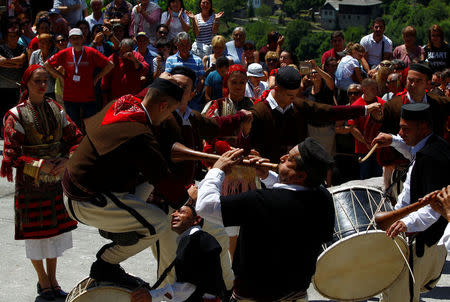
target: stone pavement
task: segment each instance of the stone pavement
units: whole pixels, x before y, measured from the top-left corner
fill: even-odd
[[[1,178],[0,183],[0,234],[1,250],[0,265],[1,269],[0,278],[0,302],[21,302],[44,301],[37,296],[36,289],[37,277],[31,263],[25,256],[24,242],[14,240],[14,216],[13,207],[14,185]],[[88,275],[90,266],[98,249],[108,241],[100,237],[96,229],[84,225],[80,225],[73,233],[74,248],[67,251],[58,261],[57,277],[63,289],[69,291],[76,284]],[[123,265],[127,272],[139,276],[151,284],[155,282],[156,262],[150,250],[146,250],[126,261]],[[429,302],[434,301],[450,301],[450,256],[447,260],[442,277],[437,287],[432,292],[423,295],[423,301]],[[318,294],[311,285],[308,291],[310,301],[331,301]],[[3,141],[0,141],[0,148],[3,149]],[[368,301],[379,301],[376,297]]]

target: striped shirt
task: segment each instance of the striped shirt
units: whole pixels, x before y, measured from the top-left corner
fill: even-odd
[[[183,66],[187,67],[191,69],[196,73],[197,79],[201,76],[205,75],[204,74],[204,69],[203,64],[201,58],[195,55],[191,52],[187,60],[183,60],[179,55],[179,51],[176,54],[168,57],[166,61],[165,70],[165,71],[170,73],[173,68],[177,66]]]
[[[213,37],[214,35],[212,31],[212,29],[215,17],[215,13],[211,14],[210,18],[205,22],[204,21],[200,13],[196,15],[199,31],[199,35],[197,36],[196,41],[198,43],[202,43],[210,45]]]

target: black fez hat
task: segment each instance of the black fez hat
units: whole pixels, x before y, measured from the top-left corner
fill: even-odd
[[[432,75],[433,73],[430,67],[425,64],[421,63],[412,63],[414,64],[410,64],[409,69],[410,70],[416,71],[426,75],[429,81],[432,77]]]
[[[160,78],[156,78],[153,82],[149,87],[150,88],[154,88],[164,93],[165,94],[174,98],[179,102],[181,101],[184,91],[182,88],[173,82],[172,81]]]
[[[401,116],[404,120],[423,121],[431,121],[431,113],[430,106],[429,104],[421,103],[416,103],[412,104],[408,104],[402,105],[401,110]]]
[[[300,88],[301,77],[298,71],[294,68],[290,66],[285,66],[287,67],[283,67],[279,68],[275,78],[276,80],[276,84],[281,87],[290,90],[294,90]]]
[[[314,139],[309,137],[302,142],[298,146],[300,154],[305,166],[305,169],[307,173],[312,170],[322,170],[325,178],[328,169],[333,165],[334,161],[330,154]]]

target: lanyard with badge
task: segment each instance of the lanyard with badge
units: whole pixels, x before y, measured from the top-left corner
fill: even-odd
[[[73,77],[73,81],[76,82],[80,82],[80,76],[78,74],[78,67],[81,61],[83,55],[84,49],[84,47],[83,46],[81,54],[77,62],[76,60],[74,48],[72,48],[73,59],[75,68],[75,73]]]

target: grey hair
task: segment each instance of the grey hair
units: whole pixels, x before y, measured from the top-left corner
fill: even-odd
[[[240,31],[241,32],[245,35],[246,35],[246,31],[245,31],[244,27],[239,27],[241,26],[237,27],[233,30],[232,34],[234,35],[236,31],[237,32]]]
[[[352,89],[356,89],[360,91],[362,91],[362,86],[359,84],[352,83],[354,84],[350,84],[347,90],[348,91]]]
[[[124,39],[120,42],[119,47],[121,47],[125,45],[125,46],[129,46],[133,51],[136,46],[136,45],[133,39],[127,38]]]
[[[175,39],[175,43],[177,44],[182,41],[187,41],[191,42],[191,40],[189,34],[185,32],[179,32],[176,37]]]

